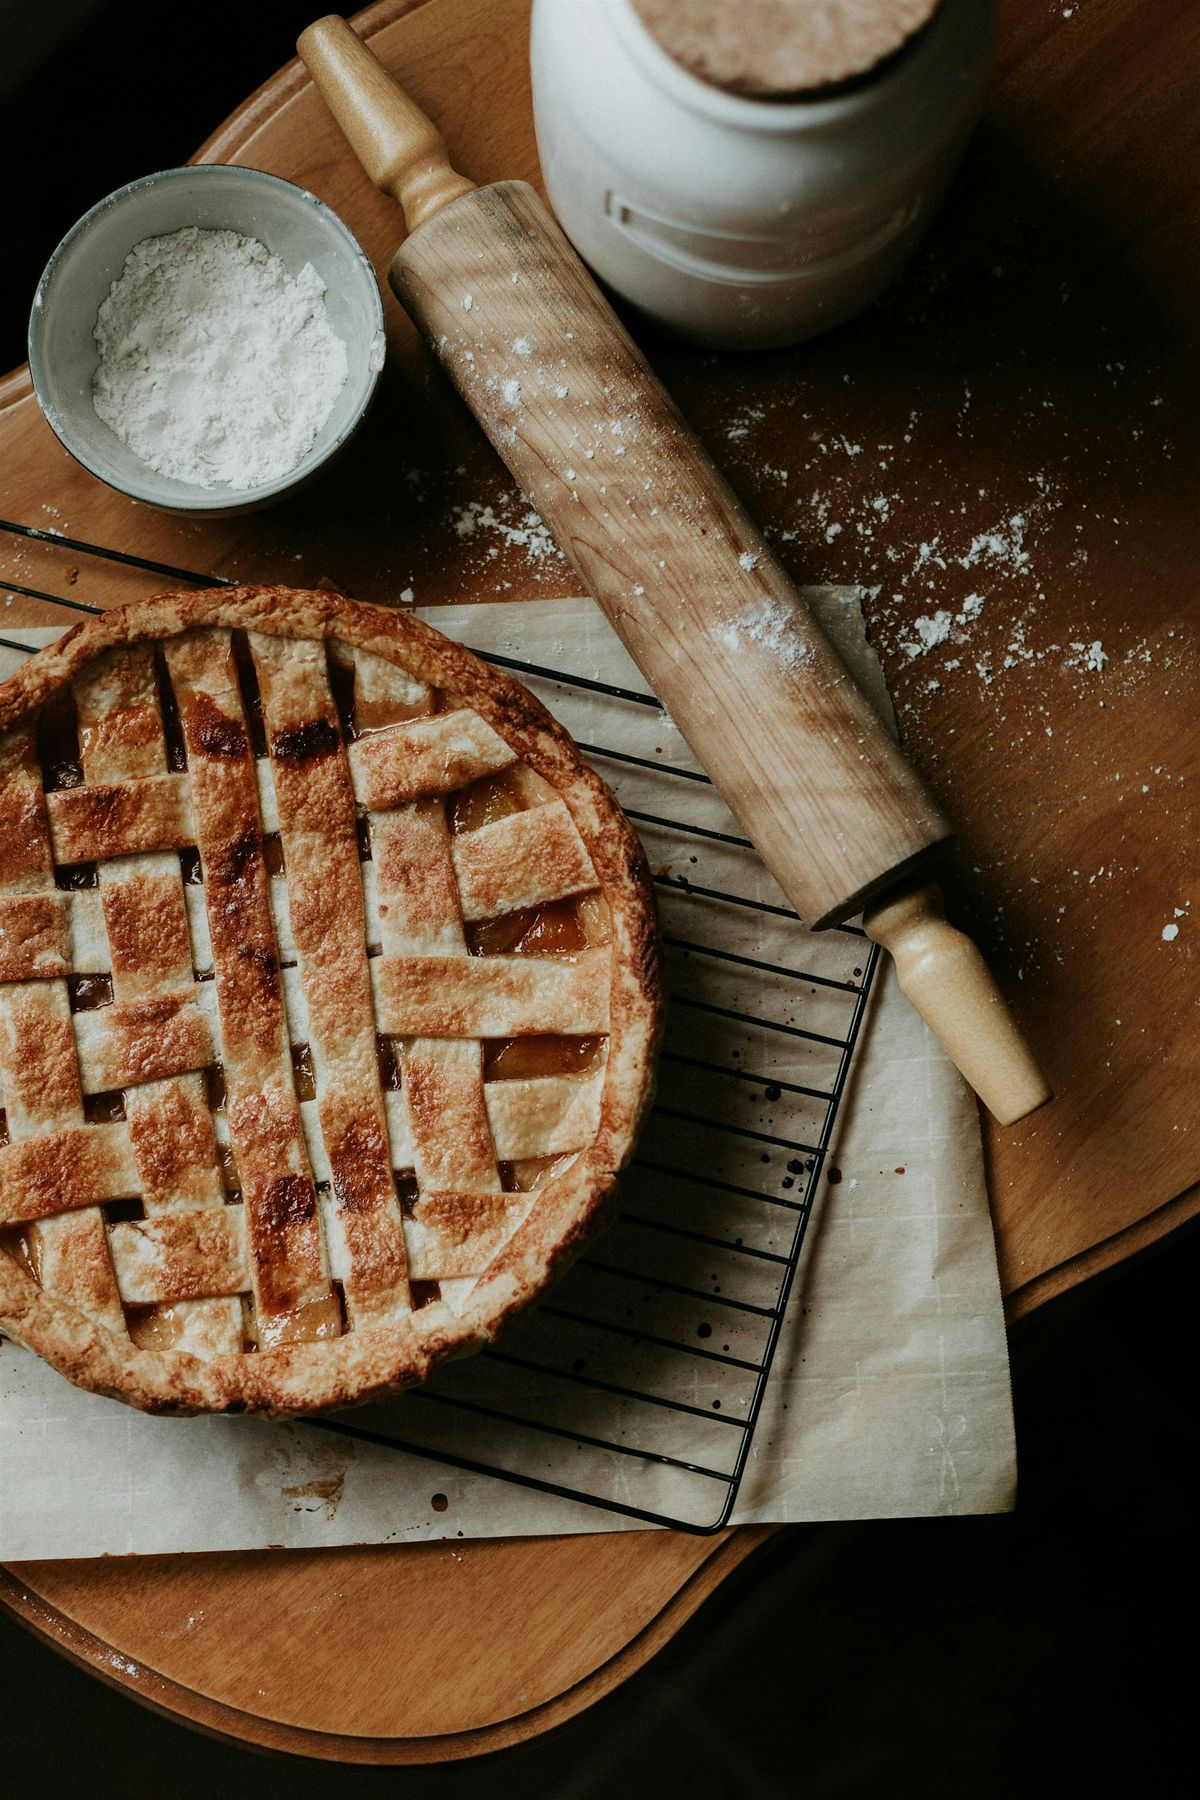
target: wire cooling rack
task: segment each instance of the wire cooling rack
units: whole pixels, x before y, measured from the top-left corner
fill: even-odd
[[[746,1470],[806,1232],[862,1024],[878,952],[853,925],[814,936],[787,906],[706,778],[683,754],[658,701],[646,691],[507,655],[481,644],[477,653],[524,678],[568,728],[639,827],[658,885],[670,991],[658,1097],[622,1186],[621,1220],[543,1302],[494,1346],[400,1397],[308,1424],[649,1523],[709,1534],[729,1523]],[[0,533],[35,541],[39,551],[97,559],[194,587],[236,584],[53,532],[0,520]],[[32,620],[40,638],[70,613],[104,610],[77,598],[9,581],[0,590],[59,611]],[[2,648],[25,656],[37,645],[0,635]]]

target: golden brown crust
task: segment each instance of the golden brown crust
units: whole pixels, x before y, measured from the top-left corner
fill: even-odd
[[[130,784],[96,784],[52,793],[46,796],[55,858],[62,863],[74,863],[173,848],[192,834],[187,780],[178,774],[166,774]]]
[[[17,895],[0,898],[0,982],[19,982],[58,972],[65,976],[70,970],[66,895],[52,894]]]
[[[26,719],[105,651],[168,638],[205,626],[276,636],[341,641],[399,667],[430,687],[449,691],[481,717],[507,748],[484,739],[458,746],[453,782],[519,757],[558,792],[589,856],[612,919],[613,949],[606,1024],[609,1040],[595,1141],[564,1172],[536,1192],[533,1207],[475,1287],[461,1316],[439,1301],[376,1328],[365,1322],[345,1335],[317,1342],[280,1342],[250,1354],[195,1355],[185,1350],[143,1350],[44,1289],[14,1260],[0,1253],[0,1324],[79,1384],[155,1411],[217,1410],[296,1414],[344,1404],[423,1380],[445,1357],[479,1347],[542,1292],[609,1218],[616,1175],[627,1159],[650,1097],[661,1006],[659,951],[649,879],[638,841],[602,781],[583,765],[570,738],[523,687],[414,618],[329,595],[278,588],[242,588],[187,595],[169,594],[110,611],[41,652],[0,688],[0,734]],[[8,735],[10,831],[0,839],[15,884],[44,873],[42,801],[24,774],[23,732]],[[249,749],[220,708],[181,708],[191,762],[243,770]],[[231,1229],[200,1214],[172,1229],[160,1215],[146,1233],[123,1228],[122,1255],[142,1257],[149,1292],[157,1265],[193,1233]],[[139,851],[157,846],[159,828],[130,823],[117,804],[107,821],[95,820],[87,803],[59,804],[77,789],[51,797],[60,822],[70,814],[71,844],[89,843],[118,820],[122,845]],[[309,1183],[285,1174],[263,1192],[259,1221],[303,1235],[312,1227]],[[230,1124],[278,1143],[276,1170],[287,1167],[293,1115],[268,1086]],[[234,856],[205,876],[249,885],[256,917],[265,903],[261,872]],[[143,740],[136,681],[127,673],[129,717],[113,727],[124,753]],[[359,761],[393,804],[398,774],[393,760],[382,751]],[[322,745],[306,741],[272,747],[308,770]],[[116,1173],[80,1168],[88,1192],[111,1185]],[[213,782],[213,805],[227,815],[230,784]],[[169,1061],[190,1065],[191,1051],[176,1043]],[[263,1021],[246,1018],[246,1043],[253,1045]],[[431,1230],[443,1222],[434,1198],[426,1207]],[[124,1128],[90,1125],[86,1133],[120,1136]],[[362,1146],[347,1146],[347,1181]],[[246,799],[241,780],[233,783],[235,811]],[[171,650],[190,658],[195,638]],[[384,955],[373,966],[406,962]]]

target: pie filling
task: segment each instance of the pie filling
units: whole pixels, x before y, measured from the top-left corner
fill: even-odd
[[[456,699],[357,649],[214,633],[109,653],[43,708],[25,752],[16,726],[0,739],[0,780],[41,784],[42,838],[13,878],[0,860],[0,946],[6,908],[59,894],[69,963],[0,973],[0,1248],[37,1282],[67,1295],[143,1349],[247,1350],[338,1336],[441,1300],[458,1307],[529,1210],[519,1200],[566,1171],[593,1137],[605,1062],[610,916],[582,842],[555,791]],[[525,983],[517,959],[551,959],[567,971],[599,956],[578,1030],[555,986]],[[76,1046],[79,1074],[49,1061],[51,1100],[22,1081],[40,1019],[44,1041]],[[234,782],[254,790],[253,829],[232,841],[221,810]],[[38,1147],[62,1134],[62,1211],[47,1201]],[[349,992],[367,1001],[348,1033],[340,1008]],[[264,1130],[284,1147],[264,1165]],[[480,984],[460,963],[490,962]],[[302,669],[279,656],[302,645]],[[260,983],[247,1003],[240,981]]]

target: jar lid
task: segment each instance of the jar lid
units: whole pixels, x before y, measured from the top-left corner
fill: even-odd
[[[896,52],[931,19],[941,0],[630,0],[635,12],[663,50],[684,68],[707,83],[733,93],[762,98],[782,98],[839,84],[865,75]]]

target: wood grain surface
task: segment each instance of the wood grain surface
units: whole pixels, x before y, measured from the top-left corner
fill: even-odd
[[[477,1755],[564,1723],[642,1665],[732,1570],[770,1539],[774,1528],[757,1526],[703,1541],[667,1532],[345,1550],[27,1564],[0,1571],[0,1603],[65,1654],[145,1703],[225,1736],[314,1758],[361,1763],[438,1761]],[[422,1619],[420,1661],[408,1654],[413,1616]]]
[[[1195,915],[1198,498],[1193,323],[1198,295],[1195,72],[1200,64],[1200,11],[1185,0],[1095,0],[1072,9],[1009,0],[988,112],[944,215],[908,273],[879,307],[826,340],[782,354],[717,358],[649,342],[652,362],[797,580],[861,582],[913,757],[960,830],[952,906],[985,942],[1059,1097],[1050,1109],[987,1142],[1004,1289],[1014,1316],[1142,1246],[1199,1210]],[[54,1643],[149,1702],[244,1740],[348,1761],[436,1760],[516,1741],[577,1710],[640,1663],[763,1533],[734,1533],[714,1541],[641,1533],[541,1543],[49,1565],[9,1570],[2,1600]],[[576,578],[547,551],[494,456],[388,296],[390,355],[380,406],[344,462],[304,498],[244,520],[194,523],[131,506],[77,469],[42,424],[22,370],[0,385],[4,516],[202,572],[335,584],[366,599],[436,601],[569,593]],[[363,18],[377,49],[444,129],[459,166],[474,179],[537,178],[525,46],[527,0],[386,0]],[[294,65],[261,90],[200,152],[301,180],[342,213],[382,272],[397,242],[397,209],[370,186]],[[110,603],[162,586],[161,579],[82,557],[66,541],[3,539],[0,580],[13,584],[12,625],[55,616],[17,585]],[[448,1663],[414,1682],[388,1653],[397,1604],[450,1607],[454,1580],[484,1632],[446,1629]],[[302,1607],[353,1624],[354,1655],[313,1675],[308,1632],[282,1629],[271,1643],[270,1681],[254,1680],[244,1618],[302,1621]],[[459,1674],[473,1713],[448,1711]],[[1108,661],[1086,668],[1093,642]]]

